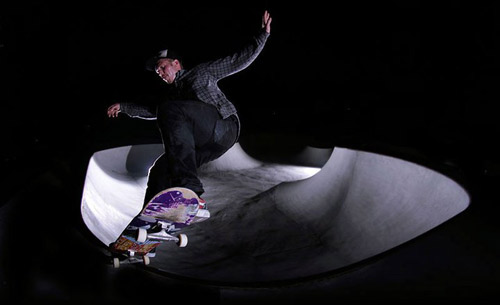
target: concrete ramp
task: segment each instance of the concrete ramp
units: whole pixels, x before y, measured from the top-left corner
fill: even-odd
[[[206,192],[203,197],[207,200],[212,217],[205,222],[186,228],[185,232],[189,237],[189,247],[181,248],[169,243],[161,245],[150,267],[172,274],[215,282],[248,283],[288,280],[311,276],[349,266],[400,245],[438,226],[466,209],[471,199],[461,186],[446,176],[422,166],[396,158],[343,148],[335,148],[327,163],[321,168],[264,163],[251,158],[237,145],[224,156],[203,168],[200,173]],[[147,178],[147,169],[161,153],[161,145],[139,145],[111,149],[94,153],[90,161],[82,200],[82,216],[90,231],[105,244],[113,242],[134,215],[140,211]]]
[[[138,214],[142,208],[143,198],[146,189],[148,170],[163,152],[163,144],[145,144],[147,145],[124,146],[95,152],[89,161],[82,198],[81,211],[84,222],[93,234],[102,242],[107,245],[115,241],[134,216]],[[238,142],[220,158],[204,165],[199,170],[200,178],[205,184],[206,193],[203,198],[219,201],[219,196],[224,200],[229,200],[231,193],[236,199],[245,196],[251,197],[263,191],[284,181],[290,181],[306,178],[320,170],[315,168],[273,164],[265,164],[251,157],[242,150]],[[230,172],[242,174],[231,181]],[[243,177],[247,179],[238,179]]]
[[[272,191],[274,204],[289,218],[302,225],[317,238],[325,253],[311,260],[321,261],[320,266],[315,272],[325,269],[336,269],[362,260],[390,249],[414,238],[436,227],[466,209],[470,200],[468,195],[462,187],[448,177],[424,167],[396,158],[342,148],[336,148],[329,161],[317,175],[303,181],[281,184]]]

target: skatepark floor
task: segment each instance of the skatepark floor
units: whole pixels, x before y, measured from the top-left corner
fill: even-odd
[[[438,162],[438,167],[449,170],[451,174],[459,172],[471,197],[471,204],[466,210],[437,228],[405,245],[347,270],[302,281],[259,286],[219,285],[166,276],[139,265],[128,265],[116,270],[112,268],[98,246],[98,242],[88,231],[81,219],[80,204],[87,155],[51,158],[41,171],[23,182],[23,188],[2,202],[0,209],[0,292],[2,304],[117,304],[150,301],[214,304],[270,304],[283,303],[349,304],[382,301],[386,303],[488,303],[498,301],[497,293],[500,255],[498,216],[497,188],[500,177],[491,170],[487,172],[483,169],[484,162],[473,155],[460,159],[461,164],[449,166]],[[387,151],[386,146],[372,142],[368,147],[373,150]],[[390,151],[407,156],[413,155],[408,150],[391,147]],[[269,155],[268,160],[277,160],[279,156]]]

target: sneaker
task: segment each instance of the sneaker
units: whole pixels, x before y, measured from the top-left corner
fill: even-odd
[[[191,222],[192,223],[196,223],[204,221],[210,218],[210,213],[207,206],[206,202],[204,199],[200,198],[199,203],[199,209],[197,212],[197,213]]]
[[[203,198],[200,197],[199,200],[199,209],[207,209],[206,202]]]

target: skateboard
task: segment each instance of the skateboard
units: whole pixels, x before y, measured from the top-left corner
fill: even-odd
[[[133,218],[127,227],[121,234],[115,242],[110,245],[110,250],[114,254],[113,261],[114,268],[119,268],[121,260],[130,263],[134,263],[142,261],[147,266],[150,262],[150,258],[155,256],[156,249],[162,242],[172,241],[176,242],[179,247],[186,247],[188,240],[187,236],[179,233],[183,228],[192,224],[206,220],[211,216],[203,200],[199,198],[197,194],[190,189],[179,187],[174,187],[162,191],[156,195],[147,203],[139,214]]]

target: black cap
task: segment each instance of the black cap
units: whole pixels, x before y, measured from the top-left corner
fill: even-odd
[[[159,59],[166,58],[181,60],[180,56],[174,51],[170,49],[166,49],[159,51],[156,55],[150,58],[146,61],[145,66],[146,70],[155,72],[156,65]]]

